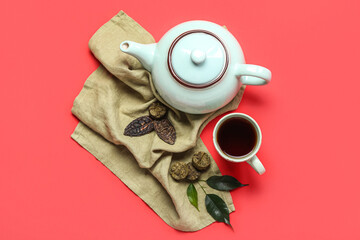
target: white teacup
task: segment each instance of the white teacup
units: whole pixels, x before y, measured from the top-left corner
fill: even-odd
[[[217,122],[213,132],[213,141],[216,149],[222,158],[231,162],[248,162],[254,170],[261,175],[265,172],[265,168],[256,155],[260,147],[262,139],[261,129],[254,119],[247,115],[242,113],[233,113],[226,115]]]

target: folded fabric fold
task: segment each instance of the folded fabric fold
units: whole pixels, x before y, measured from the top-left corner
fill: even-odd
[[[97,30],[89,42],[90,49],[101,64],[87,79],[82,90],[76,98],[73,105],[72,112],[80,121],[71,137],[104,164],[108,168],[136,194],[146,202],[167,224],[176,229],[184,231],[196,231],[208,225],[214,221],[206,211],[201,193],[199,192],[199,213],[189,202],[186,195],[187,183],[178,182],[171,178],[168,172],[171,163],[178,161],[188,162],[196,151],[208,151],[199,137],[201,132],[208,122],[220,114],[237,108],[243,94],[244,86],[230,103],[216,112],[200,115],[187,114],[174,109],[166,104],[157,93],[152,83],[151,74],[145,70],[137,59],[119,51],[119,44],[126,39],[143,43],[154,43],[153,37],[137,23],[122,11]],[[161,101],[169,107],[167,118],[171,121],[176,131],[176,141],[174,145],[167,144],[158,137],[155,132],[137,137],[124,136],[124,129],[133,120],[141,116],[148,115],[148,108],[154,101]],[[215,175],[220,175],[220,171],[212,158],[211,168],[202,175],[202,179]],[[229,193],[211,190],[223,198],[231,211],[235,210]]]

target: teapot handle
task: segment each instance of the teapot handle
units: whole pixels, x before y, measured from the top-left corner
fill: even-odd
[[[271,71],[266,68],[257,65],[247,64],[237,64],[235,73],[237,77],[239,77],[243,85],[264,85],[269,83],[271,79]]]

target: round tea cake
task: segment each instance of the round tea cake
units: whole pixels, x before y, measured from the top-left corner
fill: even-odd
[[[182,180],[186,178],[188,174],[189,170],[186,163],[180,162],[175,162],[177,163],[173,163],[170,168],[170,175],[176,180]]]
[[[159,119],[165,116],[167,110],[166,106],[165,106],[159,102],[155,102],[151,104],[149,108],[149,113],[151,117],[155,119]]]
[[[194,167],[190,161],[189,163],[187,163],[188,170],[188,174],[186,178],[186,179],[190,181],[194,181],[198,179],[200,175],[200,171],[199,173]]]
[[[203,171],[210,167],[210,157],[207,153],[200,151],[194,154],[192,158],[192,163],[195,168],[200,171]]]

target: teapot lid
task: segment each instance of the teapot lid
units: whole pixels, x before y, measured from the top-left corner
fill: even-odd
[[[173,77],[180,83],[188,87],[197,88],[203,88],[214,84],[220,80],[225,73],[229,62],[229,58],[228,53],[223,43],[220,38],[211,32],[204,30],[191,30],[179,35],[173,42],[170,47],[168,55],[168,67]]]

